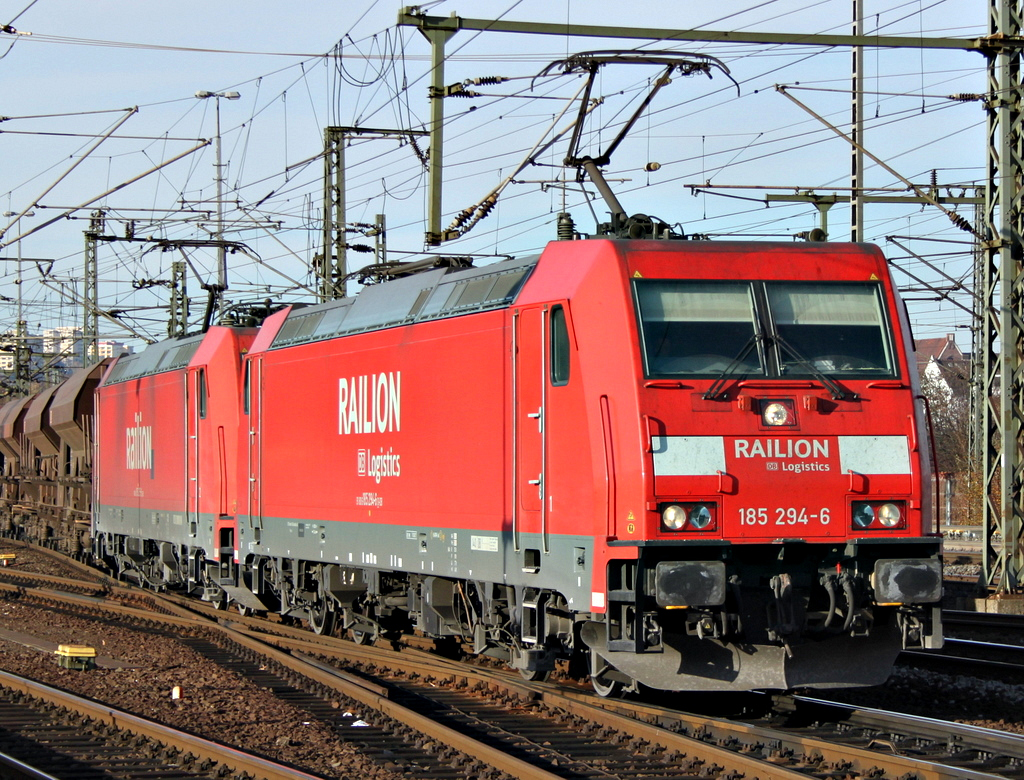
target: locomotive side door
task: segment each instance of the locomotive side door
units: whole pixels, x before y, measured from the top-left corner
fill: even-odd
[[[514,545],[517,552],[523,552],[523,569],[537,569],[540,564],[540,550],[546,551],[545,526],[545,487],[546,449],[545,418],[546,408],[545,356],[547,306],[513,310],[513,438],[514,442],[512,528]]]
[[[248,438],[247,499],[247,514],[253,541],[260,543],[262,530],[261,444],[262,406],[262,356],[254,356],[245,362],[244,393],[244,422],[247,427]]]
[[[200,522],[201,484],[200,439],[200,419],[205,418],[207,398],[205,367],[187,369],[186,380],[186,441],[185,466],[186,488],[185,492],[186,516],[189,536],[196,536]]]

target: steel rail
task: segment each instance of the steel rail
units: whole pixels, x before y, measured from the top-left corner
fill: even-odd
[[[903,651],[898,660],[898,664],[921,669],[926,669],[958,675],[978,674],[988,676],[998,675],[998,679],[1006,683],[1011,676],[1019,679],[1024,672],[1024,646],[945,638],[942,650],[915,650]],[[985,657],[994,655],[999,657]]]
[[[506,773],[525,780],[558,780],[561,776],[509,755],[502,750],[490,746],[387,698],[386,691],[382,694],[379,686],[318,664],[313,666],[304,659],[283,651],[262,639],[258,639],[224,624],[211,625],[222,631],[226,637],[243,647],[268,658],[290,670],[405,724],[427,736]]]
[[[631,702],[595,699],[592,695],[573,692],[551,692],[550,687],[525,682],[499,670],[467,668],[464,664],[405,649],[402,664],[406,670],[438,677],[453,676],[485,682],[525,698],[541,699],[550,706],[570,710],[589,720],[596,720],[591,712],[576,711],[562,700],[567,697],[584,705],[621,713],[648,724],[670,729],[682,728],[690,733],[709,732],[717,743],[735,740],[750,743],[773,741],[783,750],[812,753],[816,750],[833,760],[848,760],[858,759],[861,771],[878,765],[892,771],[920,773],[922,778],[990,778],[998,775],[974,772],[958,767],[922,769],[932,763],[911,758],[912,765],[891,766],[889,760],[900,757],[881,754],[855,747],[836,747],[832,741],[801,738],[780,730],[768,730],[756,725],[747,726],[731,721],[721,721],[694,714]],[[1016,761],[1024,761],[1024,740],[1018,735],[956,723],[835,703],[804,696],[778,696],[776,700],[795,702],[789,708],[814,706],[845,724],[891,732],[894,726],[913,736],[931,739],[937,744],[946,744],[952,737],[962,748],[1004,755]],[[295,636],[269,636],[265,638],[297,652],[331,653],[332,642],[295,629]],[[339,656],[379,663],[385,662],[391,651],[372,647],[350,647],[350,643],[337,641]],[[622,722],[605,724],[623,730]],[[634,726],[629,726],[630,733],[643,736]]]
[[[993,628],[1008,628],[1018,630],[1024,628],[1024,615],[1018,614],[957,611],[943,610],[943,624],[948,625],[964,625]]]
[[[593,694],[572,694],[567,699],[565,694],[550,691],[550,687],[510,679],[512,675],[434,657],[407,660],[408,651],[403,651],[400,661],[403,670],[469,683],[481,683],[524,698],[542,701],[550,707],[564,710],[587,720],[688,756],[695,756],[705,761],[713,761],[733,771],[742,772],[745,777],[763,780],[807,780],[807,773],[778,765],[764,759],[745,755],[736,751],[635,720],[577,700],[593,699]],[[387,655],[394,663],[394,651],[364,646],[349,649],[347,641],[337,652],[347,657],[358,656],[380,663]],[[329,649],[326,645],[298,638],[282,636],[267,636],[264,641],[279,644],[293,650],[307,650],[323,653]]]
[[[0,776],[7,780],[62,780],[54,776],[38,770],[4,753],[0,753]]]

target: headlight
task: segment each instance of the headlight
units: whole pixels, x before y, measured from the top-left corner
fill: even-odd
[[[674,504],[666,507],[662,513],[662,524],[665,529],[673,531],[679,531],[684,525],[687,518],[687,514],[683,507]]]
[[[796,425],[796,415],[791,401],[762,401],[761,411],[763,424],[770,427],[787,426],[791,427]]]
[[[890,528],[898,526],[902,516],[899,507],[892,503],[887,503],[878,508],[878,519],[883,526]]]
[[[868,528],[872,523],[874,519],[874,511],[870,504],[855,504],[853,508],[853,521],[854,525],[860,528]]]
[[[712,532],[717,530],[717,507],[713,502],[699,503],[669,503],[661,506],[661,521],[662,531],[675,532]]]
[[[892,501],[888,502],[880,501],[876,502],[853,502],[851,509],[851,525],[854,530],[860,530],[877,531],[904,528],[906,524],[905,515],[905,506],[903,502]]]
[[[705,530],[711,523],[713,518],[709,509],[704,505],[698,505],[691,510],[689,514],[689,522],[691,527],[698,530]]]

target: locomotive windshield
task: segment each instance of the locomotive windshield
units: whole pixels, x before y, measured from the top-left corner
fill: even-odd
[[[891,375],[893,370],[888,332],[877,285],[840,283],[777,283],[765,285],[770,313],[776,331],[780,374],[806,374],[806,361],[825,374],[860,375]]]
[[[640,320],[646,372],[648,376],[717,376],[723,373],[748,376],[808,376],[819,372],[830,376],[881,377],[895,376],[889,327],[884,313],[880,285],[842,282],[817,283],[791,282],[725,282],[658,280],[637,280],[634,284]]]
[[[647,372],[651,375],[716,375],[738,360],[740,364],[733,369],[745,374],[764,374],[763,363],[755,341],[755,312],[751,285],[746,283],[729,283],[674,281],[652,281],[636,284],[637,299],[640,311]]]

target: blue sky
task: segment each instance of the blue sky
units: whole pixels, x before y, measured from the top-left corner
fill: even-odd
[[[196,90],[238,91],[240,99],[221,102],[227,236],[245,243],[251,254],[229,256],[229,296],[234,302],[276,295],[299,301],[314,284],[308,268],[319,247],[324,125],[421,129],[429,119],[427,42],[416,30],[395,27],[400,2],[249,2],[22,0],[0,3],[0,20],[32,36],[0,35],[2,212],[35,211],[5,235],[7,241],[138,176],[140,180],[22,239],[23,266],[22,298],[31,331],[76,323],[84,239],[90,208],[106,208],[109,234],[202,239],[211,233],[215,171],[212,145],[191,153],[154,173],[149,170],[215,136],[213,101],[194,98]],[[774,84],[800,85],[790,94],[844,129],[849,121],[849,51],[816,47],[653,43],[646,46],[716,55],[740,84],[740,95],[725,77],[677,79],[662,91],[606,169],[627,212],[652,213],[692,234],[787,239],[818,224],[817,212],[807,204],[764,204],[764,195],[810,188],[821,195],[849,185],[849,147],[818,121],[775,91]],[[640,42],[461,31],[448,42],[447,84],[496,75],[512,80],[478,89],[481,98],[446,101],[444,223],[498,185],[542,138],[580,84],[574,77],[530,81],[548,62],[578,51],[639,46]],[[972,194],[985,165],[985,115],[979,104],[945,97],[985,89],[984,59],[977,53],[871,49],[865,56],[866,147],[906,178],[923,185],[932,181]],[[666,28],[848,33],[849,0],[630,4],[576,0],[461,3],[449,0],[427,5],[434,15],[593,25],[619,23]],[[452,254],[502,255],[537,251],[554,236],[554,215],[566,206],[583,232],[594,229],[591,212],[561,162],[567,144],[558,142],[506,189],[495,210],[468,235],[443,247]],[[375,138],[347,148],[349,220],[364,222],[386,215],[390,259],[412,259],[423,246],[426,178],[410,144]],[[911,251],[956,279],[970,272],[970,238],[931,206],[867,206],[865,233],[901,268],[928,280],[941,278]],[[145,244],[110,241],[99,248],[101,307],[116,311],[131,330],[101,324],[104,336],[159,338],[165,331],[165,288],[134,289],[141,280],[166,279],[172,257]],[[866,27],[878,34],[971,37],[985,33],[986,5],[975,0],[865,2]],[[594,90],[604,101],[591,115],[591,149],[608,139],[657,71],[630,66],[604,70]],[[916,333],[925,338],[956,330],[961,347],[969,347],[968,314],[930,292],[908,291]],[[16,320],[17,242],[1,249],[0,292],[0,331]],[[191,294],[217,274],[213,252],[192,251]],[[849,211],[840,203],[827,213],[833,240],[848,238]],[[904,187],[892,174],[869,162],[865,183],[877,188]],[[86,157],[81,157],[133,107],[139,109]],[[707,182],[720,188],[693,195],[691,186]],[[921,286],[897,270],[900,285]]]

